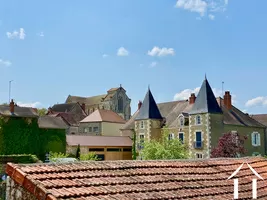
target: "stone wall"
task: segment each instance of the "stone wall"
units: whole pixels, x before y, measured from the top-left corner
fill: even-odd
[[[9,177],[7,177],[6,190],[6,200],[38,200],[35,196],[22,187],[16,183],[15,184],[14,180]]]

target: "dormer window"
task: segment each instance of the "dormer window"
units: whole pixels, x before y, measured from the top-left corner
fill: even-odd
[[[201,117],[202,116],[198,115],[196,117],[196,125],[200,125],[201,123]]]

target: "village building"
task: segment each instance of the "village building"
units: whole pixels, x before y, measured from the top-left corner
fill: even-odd
[[[156,104],[156,103],[149,88],[143,102],[139,102],[138,109],[131,119],[129,120],[121,130],[121,135],[126,136],[131,136],[133,131],[135,131],[137,136],[137,149],[140,154],[140,159],[144,140],[157,139],[161,136],[163,128],[167,128],[169,131],[169,139],[176,137],[189,146],[190,154],[190,158],[209,158],[211,154],[211,150],[217,145],[219,139],[223,133],[230,132],[234,134],[238,133],[240,137],[246,138],[245,142],[246,154],[247,156],[256,155],[265,155],[266,151],[265,136],[266,130],[265,126],[241,111],[239,109],[232,105],[232,100],[230,92],[226,90],[224,97],[215,98],[214,94],[206,77],[203,82],[197,97],[193,94],[186,100],[168,102]]]
[[[79,132],[74,135],[67,135],[67,153],[75,155],[77,150],[78,145],[80,144],[81,154],[85,154],[91,152],[95,152],[99,159],[104,160],[132,160],[132,139],[128,136],[120,136],[120,130],[126,122],[121,116],[114,112],[110,110],[106,110],[98,109],[79,122]]]
[[[8,176],[7,181],[7,199],[12,200],[18,199],[25,200],[41,200],[86,199],[91,200],[104,199],[131,200],[138,199],[142,200],[149,199],[186,199],[199,200],[234,199],[234,181],[227,178],[239,168],[241,164],[246,163],[239,171],[235,178],[238,178],[238,195],[239,199],[252,199],[252,179],[257,178],[250,169],[254,169],[263,179],[258,179],[256,191],[257,195],[257,199],[267,199],[267,193],[266,187],[267,181],[267,162],[265,158],[259,157],[247,157],[245,158],[229,158],[194,160],[173,160],[151,161],[102,161],[80,162],[52,164],[32,164],[28,165],[8,163],[6,170]]]
[[[108,90],[106,94],[90,97],[85,97],[75,96],[69,95],[66,100],[65,104],[72,103],[78,103],[82,105],[83,105],[85,111],[87,115],[88,115],[94,112],[95,110],[100,109],[110,110],[120,115],[123,119],[128,120],[130,119],[131,115],[131,109],[130,102],[131,104],[131,99],[127,96],[126,91],[121,85],[120,87],[116,88],[112,88]]]

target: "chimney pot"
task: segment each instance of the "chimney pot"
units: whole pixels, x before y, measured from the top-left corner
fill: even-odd
[[[10,106],[10,111],[13,115],[14,111],[15,104],[13,100],[14,99],[11,99]]]
[[[139,111],[142,105],[142,102],[140,101],[139,100],[138,107],[138,109]]]
[[[191,93],[191,96],[189,98],[189,104],[194,104],[196,99],[195,93]]]

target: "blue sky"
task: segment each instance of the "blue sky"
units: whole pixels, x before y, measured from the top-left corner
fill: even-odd
[[[22,105],[31,105],[39,107],[47,107],[56,103],[64,102],[68,95],[91,96],[105,93],[109,88],[116,87],[120,84],[127,90],[127,94],[132,100],[132,111],[136,110],[138,101],[143,99],[149,83],[152,92],[157,102],[171,101],[175,99],[187,98],[192,91],[196,91],[200,87],[206,72],[208,79],[216,94],[220,96],[223,80],[225,90],[230,90],[233,95],[234,103],[238,108],[250,113],[267,113],[267,93],[266,86],[267,58],[266,54],[267,50],[267,23],[266,0],[259,0],[255,2],[240,0],[160,0],[156,1],[148,0],[118,0],[94,1],[82,0],[78,2],[70,1],[28,1],[0,0],[0,68],[1,72],[0,85],[0,102],[8,102],[8,88],[9,80],[13,80],[12,85],[11,97]]]

